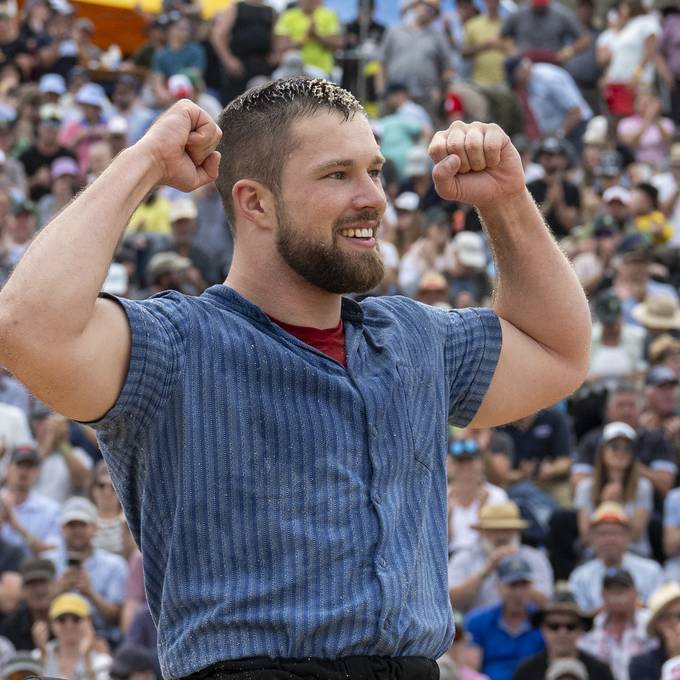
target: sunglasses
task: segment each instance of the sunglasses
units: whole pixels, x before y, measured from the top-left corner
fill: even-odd
[[[75,614],[64,614],[56,617],[55,622],[62,624],[68,622],[75,623],[79,623],[83,618]]]
[[[580,627],[578,623],[574,622],[558,622],[554,621],[552,622],[546,622],[546,627],[550,630],[555,632],[561,629],[564,629],[570,632],[574,632]]]
[[[449,452],[452,456],[456,457],[464,455],[474,455],[479,452],[479,447],[476,441],[471,439],[467,439],[465,440],[456,440],[450,443],[449,448]]]

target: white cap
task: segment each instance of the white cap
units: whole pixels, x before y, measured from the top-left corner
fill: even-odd
[[[61,525],[63,526],[73,521],[79,521],[90,524],[96,524],[98,515],[96,506],[87,498],[80,496],[72,496],[63,505],[61,516]]]
[[[180,199],[172,203],[170,210],[170,221],[173,222],[183,219],[196,219],[198,212],[196,206],[193,200],[184,198],[186,199]]]
[[[409,191],[401,193],[396,199],[394,206],[396,209],[410,212],[413,212],[418,209],[420,200],[418,195],[414,192]]]
[[[469,231],[461,231],[454,237],[453,242],[456,258],[462,265],[479,269],[486,267],[487,261],[483,238],[478,233]]]
[[[601,443],[605,444],[617,438],[624,438],[634,442],[637,439],[637,435],[634,429],[628,424],[621,422],[613,422],[606,425],[603,429]]]
[[[607,204],[613,201],[618,200],[626,206],[630,204],[630,192],[622,186],[613,186],[606,190],[603,195],[603,202]]]
[[[607,141],[608,123],[605,117],[600,115],[592,118],[588,123],[582,140],[584,144],[602,144]]]

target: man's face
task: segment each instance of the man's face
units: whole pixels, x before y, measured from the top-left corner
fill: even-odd
[[[125,111],[134,103],[136,96],[136,92],[134,88],[123,82],[117,84],[114,90],[112,99],[114,104],[120,109]]]
[[[79,520],[75,520],[63,525],[62,530],[63,537],[68,550],[76,552],[88,552],[91,547],[91,543],[96,531],[96,525],[92,523],[87,523]]]
[[[526,611],[531,600],[532,586],[530,581],[520,581],[513,583],[498,583],[501,600],[505,608],[516,612],[522,610]]]
[[[543,168],[546,174],[551,175],[561,172],[565,166],[565,157],[560,153],[545,153],[545,152],[540,155],[539,161]]]
[[[41,122],[38,128],[39,141],[43,144],[48,145],[53,145],[57,142],[60,129],[60,124],[57,122]]]
[[[680,600],[676,600],[663,609],[662,613],[658,617],[655,625],[656,629],[664,639],[669,636],[673,638],[677,638],[677,633],[680,627]]]
[[[619,563],[629,545],[630,535],[628,528],[624,525],[608,522],[604,522],[592,527],[591,532],[591,542],[597,557],[607,563]]]
[[[604,611],[610,616],[627,616],[632,618],[634,614],[637,602],[638,596],[636,589],[622,584],[612,584],[603,589],[602,594]]]
[[[35,215],[31,212],[21,212],[16,215],[9,231],[12,238],[16,243],[21,244],[27,243],[34,235],[35,233],[37,223]]]
[[[27,583],[23,587],[23,595],[30,610],[39,613],[43,613],[48,610],[53,594],[53,582],[49,581],[40,580]]]
[[[518,546],[520,531],[513,529],[488,529],[480,531],[482,544],[488,553],[497,548],[508,546]]]
[[[9,463],[7,471],[6,478],[8,487],[12,490],[22,492],[28,492],[36,482],[39,472],[39,466],[35,463],[27,461]]]
[[[617,199],[613,200],[610,200],[605,206],[607,212],[618,221],[621,222],[625,221],[630,215],[629,207],[623,202]]]
[[[673,382],[668,382],[653,386],[647,387],[647,400],[650,410],[659,416],[666,417],[674,414],[678,398],[678,384]]]
[[[339,115],[323,112],[292,126],[291,133],[296,135],[299,145],[289,157],[282,171],[280,195],[276,197],[278,227],[276,247],[279,255],[289,268],[307,282],[323,290],[333,293],[366,292],[382,281],[384,267],[378,248],[376,237],[386,203],[380,177],[382,157],[367,120],[362,114],[344,123]],[[362,229],[360,237],[350,235]]]
[[[637,428],[640,411],[639,398],[634,394],[621,393],[613,395],[609,401],[607,409],[608,420],[611,422],[623,422],[634,428]]]
[[[577,652],[576,647],[576,643],[582,631],[581,623],[578,617],[567,613],[549,613],[545,618],[541,626],[541,632],[551,655],[554,657],[568,657],[575,656]]]

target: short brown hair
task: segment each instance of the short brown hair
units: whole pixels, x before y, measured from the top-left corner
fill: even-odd
[[[220,194],[233,231],[234,227],[234,207],[231,194],[234,185],[239,179],[250,178],[260,182],[277,194],[280,190],[281,176],[285,160],[296,144],[290,129],[294,121],[311,116],[324,109],[341,115],[345,121],[350,120],[357,112],[364,113],[361,104],[350,92],[328,81],[301,77],[274,81],[247,91],[229,104],[220,115],[218,122],[223,134],[217,149],[221,154],[220,168],[216,186]]]

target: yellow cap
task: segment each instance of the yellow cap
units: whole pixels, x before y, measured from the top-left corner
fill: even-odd
[[[91,611],[90,606],[86,599],[79,595],[74,593],[66,593],[56,597],[52,602],[49,608],[49,619],[53,620],[65,614],[73,614],[85,618],[91,616]]]

